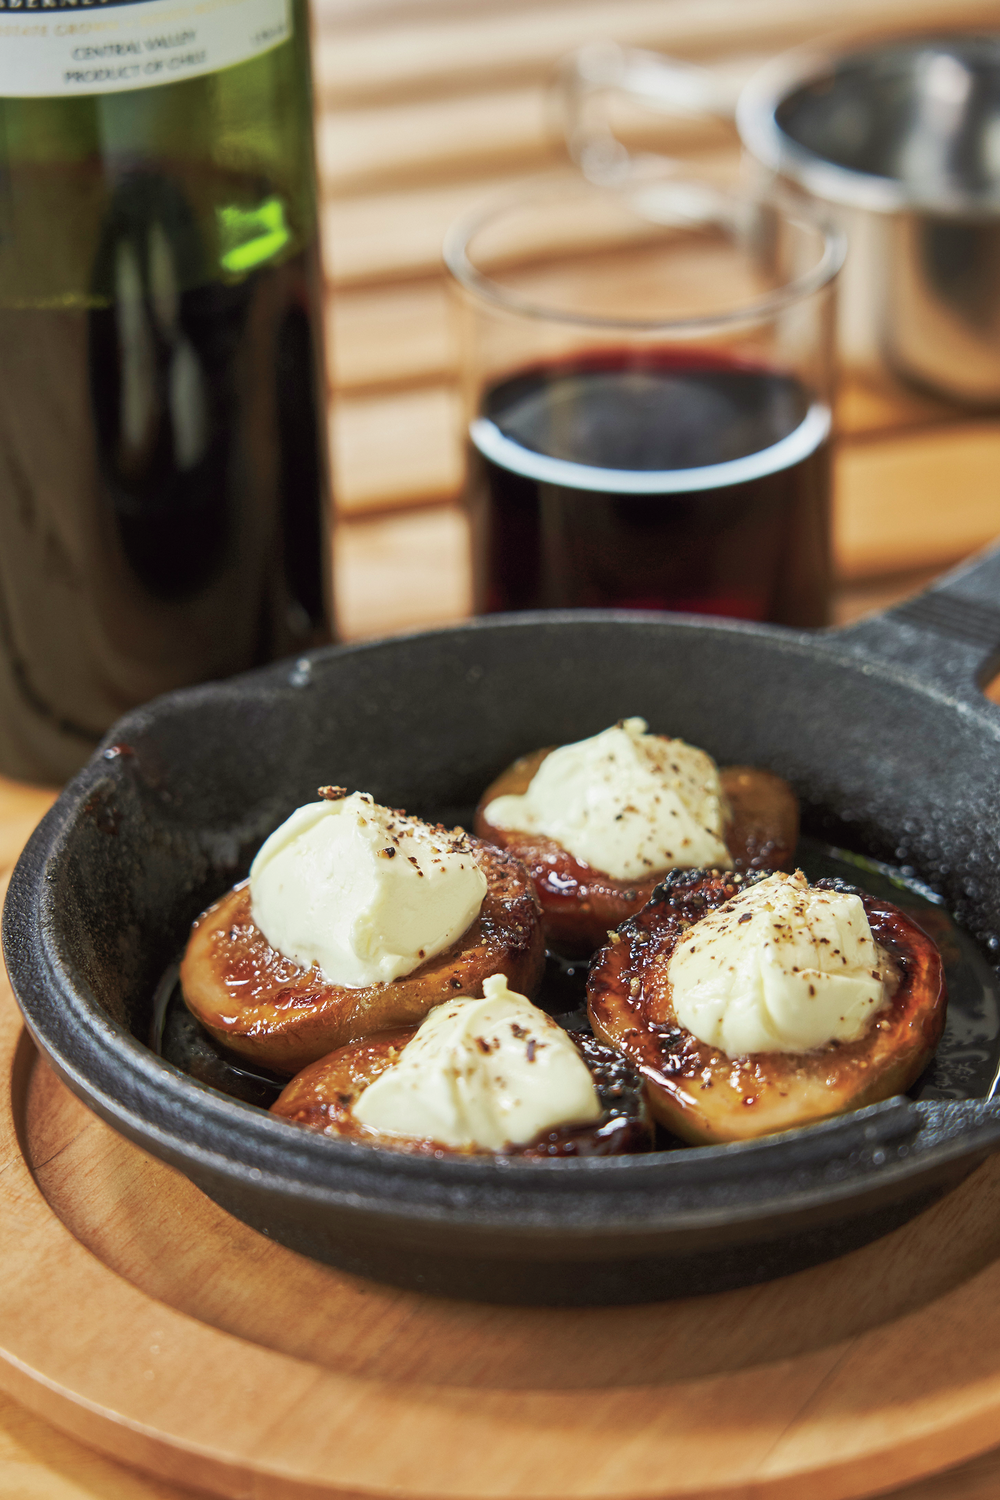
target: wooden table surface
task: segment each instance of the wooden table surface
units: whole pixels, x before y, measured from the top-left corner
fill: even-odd
[[[1000,22],[997,0],[315,0],[317,95],[327,277],[331,435],[339,518],[335,557],[339,629],[349,639],[460,620],[470,608],[466,525],[457,503],[461,482],[454,344],[440,259],[441,234],[453,217],[489,191],[561,161],[561,146],[546,94],[554,62],[571,47],[603,36],[749,72],[755,59],[835,28],[881,25],[994,26]],[[838,407],[834,540],[838,574],[837,617],[842,623],[905,596],[1000,532],[1000,416],[965,413],[913,392],[872,388],[855,377],[845,380]],[[0,1394],[0,1496],[15,1500],[166,1500],[182,1491],[106,1460]],[[644,146],[713,161],[736,151],[732,131],[713,122],[630,122],[625,133]],[[900,1500],[1000,1500],[999,1451],[895,1493]],[[54,793],[0,781],[0,879]]]

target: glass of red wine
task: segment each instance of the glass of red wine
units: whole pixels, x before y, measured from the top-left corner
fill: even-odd
[[[829,507],[834,296],[843,242],[800,207],[687,177],[661,164],[633,167],[624,181],[598,186],[573,173],[554,174],[453,226],[444,253],[457,290],[462,329],[464,403],[469,455],[467,494],[473,539],[476,612],[585,606],[691,611],[809,627],[829,623],[831,583]]]

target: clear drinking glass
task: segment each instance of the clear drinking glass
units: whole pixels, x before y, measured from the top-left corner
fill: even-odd
[[[467,497],[472,523],[476,611],[576,606],[674,609],[807,626],[828,624],[830,603],[829,491],[835,282],[844,252],[839,236],[774,198],[753,196],[658,165],[641,164],[614,185],[594,185],[573,172],[554,174],[456,224],[446,240],[445,257],[457,288],[462,328],[463,396],[469,455]]]

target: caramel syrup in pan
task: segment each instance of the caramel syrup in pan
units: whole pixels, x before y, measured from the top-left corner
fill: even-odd
[[[797,861],[810,880],[832,876],[899,906],[933,938],[942,953],[949,997],[946,1027],[934,1059],[908,1093],[918,1099],[990,1098],[1000,1091],[1000,987],[991,967],[929,889],[890,866],[803,837],[797,852]],[[175,964],[163,976],[155,998],[150,1041],[154,1050],[184,1073],[247,1104],[268,1108],[287,1081],[234,1057],[216,1043],[184,1007]],[[569,1030],[590,1030],[586,1014],[587,960],[566,961],[550,954],[537,1003]],[[664,1150],[679,1144],[664,1131],[658,1141]]]

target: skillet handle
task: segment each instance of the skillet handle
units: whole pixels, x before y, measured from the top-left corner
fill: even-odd
[[[1000,670],[1000,544],[993,547],[939,579],[931,588],[888,611],[832,634],[854,654],[895,662],[929,687],[934,687],[955,699],[988,713],[1000,714],[1000,707],[984,697],[982,690]]]

